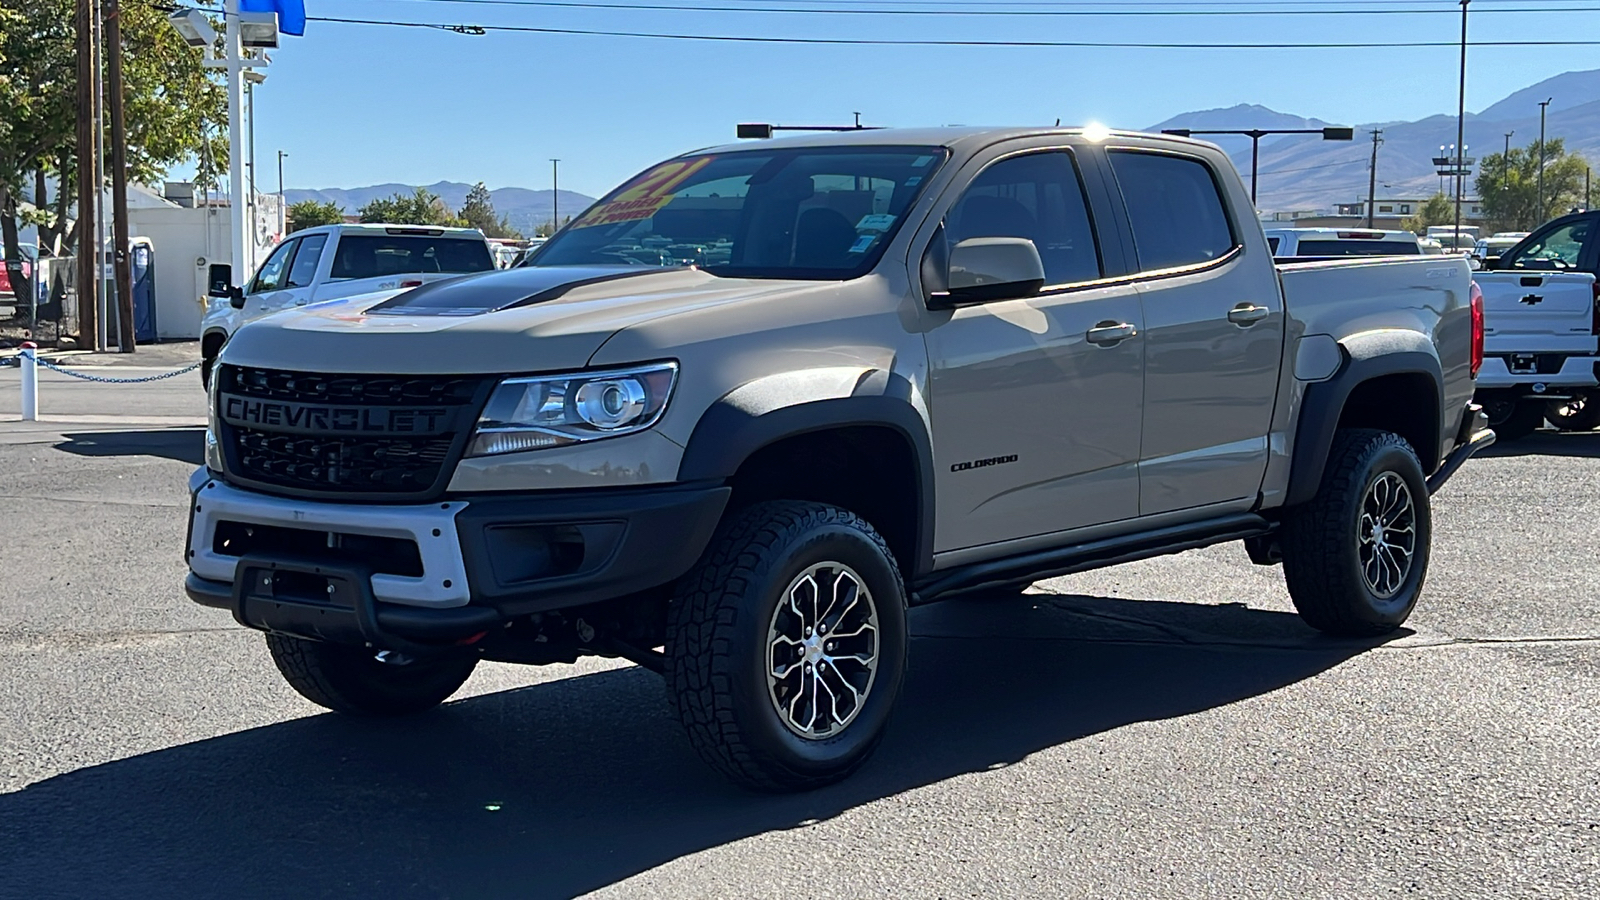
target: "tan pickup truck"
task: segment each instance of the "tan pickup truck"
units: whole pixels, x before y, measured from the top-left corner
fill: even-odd
[[[762,790],[802,789],[838,780],[860,766],[881,738],[907,669],[907,607],[951,596],[1014,592],[1042,578],[1235,540],[1261,565],[1282,562],[1294,602],[1309,625],[1339,635],[1379,634],[1403,623],[1422,592],[1431,538],[1429,495],[1492,436],[1471,400],[1483,322],[1466,259],[1415,257],[1276,265],[1238,176],[1215,146],[1179,138],[1059,129],[864,130],[704,149],[665,162],[622,184],[538,250],[528,266],[280,312],[243,326],[224,347],[212,382],[206,465],[193,476],[187,593],[262,632],[284,677],[307,698],[335,710],[376,716],[422,711],[446,700],[482,659],[543,664],[594,654],[624,657],[662,673],[697,752],[736,781]]]

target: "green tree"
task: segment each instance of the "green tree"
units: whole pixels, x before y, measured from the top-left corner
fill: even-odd
[[[76,95],[75,0],[28,0],[22,4],[0,3],[0,225],[6,257],[15,258],[20,221],[42,225],[48,242],[59,236],[67,246],[73,241],[64,228],[76,176]],[[128,2],[120,6],[129,181],[149,181],[198,152],[206,125],[226,119],[226,98],[217,73],[202,66],[200,52],[187,46],[166,20],[166,13],[152,4]],[[36,208],[23,220],[21,202],[31,192]],[[53,203],[44,203],[48,177],[57,179]]]
[[[520,239],[524,236],[511,226],[506,217],[496,215],[490,193],[483,182],[478,182],[468,193],[459,216],[470,227],[479,228],[487,237]]]
[[[289,205],[287,212],[290,232],[321,225],[339,224],[343,221],[344,209],[334,202],[320,202],[313,200],[304,200]]]
[[[1416,215],[1402,220],[1402,227],[1419,235],[1425,234],[1428,227],[1438,225],[1455,225],[1455,208],[1452,199],[1441,191],[1429,198],[1418,210]]]
[[[465,225],[438,196],[419,186],[412,195],[397,193],[388,198],[375,199],[361,207],[357,212],[363,223],[381,223],[450,226],[460,226]]]
[[[1540,224],[1539,182],[1540,144],[1535,141],[1525,148],[1512,148],[1508,154],[1492,154],[1482,159],[1476,186],[1491,231],[1529,231]],[[1584,196],[1584,179],[1590,165],[1581,155],[1566,153],[1563,138],[1547,140],[1544,155],[1544,197],[1543,212],[1545,220],[1563,214],[1573,208],[1587,205]]]

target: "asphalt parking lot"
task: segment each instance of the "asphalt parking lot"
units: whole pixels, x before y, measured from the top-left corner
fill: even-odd
[[[419,718],[372,724],[321,712],[280,681],[259,636],[183,598],[184,479],[200,461],[203,396],[193,375],[137,387],[44,381],[45,423],[17,423],[17,369],[0,372],[0,897],[534,897],[575,895],[707,897],[1016,896],[1081,897],[1595,897],[1600,889],[1600,435],[1541,434],[1472,462],[1435,498],[1435,540],[1427,591],[1407,630],[1378,643],[1320,638],[1294,616],[1278,569],[1253,567],[1235,544],[1042,583],[1021,601],[957,602],[916,610],[907,690],[884,747],[855,779],[812,794],[772,798],[739,792],[699,765],[669,710],[659,678],[634,666],[601,660],[537,669],[485,664],[451,704]]]

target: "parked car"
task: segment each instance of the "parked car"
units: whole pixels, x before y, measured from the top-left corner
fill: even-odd
[[[1471,259],[1475,268],[1479,269],[1489,267],[1489,260],[1498,258],[1504,251],[1509,249],[1528,236],[1529,232],[1501,232],[1486,238],[1480,238],[1476,243],[1471,253]]]
[[[0,260],[0,296],[9,300],[27,302],[25,298],[17,298],[11,283],[10,270],[14,264],[19,266],[24,278],[32,279],[38,257],[38,246],[30,243],[19,243],[20,258],[15,260],[9,259]]]
[[[1600,299],[1600,210],[1564,216],[1550,221],[1492,260],[1491,269],[1474,273],[1485,302],[1486,360],[1478,382],[1478,397],[1501,439],[1512,440],[1529,434],[1547,420],[1563,430],[1588,430],[1600,425]]]
[[[384,224],[337,224],[310,228],[292,233],[276,246],[244,288],[213,294],[202,322],[202,382],[208,385],[214,363],[223,346],[241,325],[270,313],[339,298],[398,288],[409,288],[458,275],[490,271],[497,268],[484,235],[476,229]]]
[[[1282,258],[1297,257],[1375,256],[1388,255],[1420,255],[1422,251],[1416,235],[1407,231],[1361,230],[1330,228],[1276,228],[1265,230],[1265,235],[1274,256]]]
[[[1418,602],[1431,551],[1430,495],[1492,437],[1470,397],[1481,354],[1482,312],[1466,260],[1425,257],[1274,264],[1246,188],[1219,147],[1176,137],[1053,129],[947,129],[833,132],[695,151],[637,175],[554,236],[527,267],[437,282],[374,299],[306,306],[245,325],[223,349],[213,383],[205,462],[190,481],[187,594],[259,631],[287,682],[312,702],[351,714],[390,715],[427,710],[452,695],[482,659],[541,665],[593,654],[625,657],[665,675],[673,706],[700,758],[741,784],[770,791],[815,788],[856,771],[880,741],[906,672],[908,606],[953,596],[1018,591],[1036,579],[1237,540],[1259,565],[1283,564],[1291,599],[1307,623],[1330,634],[1372,636],[1397,629]],[[610,247],[727,247],[695,266],[618,264]]]

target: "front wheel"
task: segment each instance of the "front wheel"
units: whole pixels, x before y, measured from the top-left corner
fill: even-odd
[[[1431,510],[1424,475],[1412,447],[1394,433],[1365,429],[1352,429],[1336,433],[1318,493],[1312,500],[1288,511],[1282,526],[1283,567],[1291,598],[1304,621],[1321,631],[1342,636],[1369,636],[1390,632],[1405,622],[1419,598],[1429,560],[1431,541]]]
[[[693,747],[705,762],[745,787],[770,791],[806,790],[840,780],[859,768],[880,741],[903,678],[907,645],[905,588],[888,547],[871,525],[844,509],[817,503],[784,501],[757,504],[735,514],[723,525],[695,569],[681,579],[671,605],[666,647],[669,691]]]
[[[474,671],[477,657],[463,653],[417,658],[391,653],[380,654],[369,648],[334,644],[269,633],[266,637],[269,652],[285,680],[306,699],[333,711],[362,716],[398,716],[426,711],[442,703],[458,689]]]
[[[1577,432],[1590,431],[1600,426],[1600,391],[1590,390],[1579,390],[1574,392],[1572,399],[1549,401],[1545,408],[1545,418],[1557,429],[1564,432]]]

